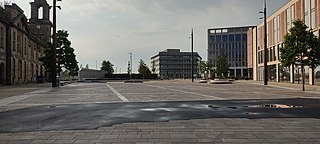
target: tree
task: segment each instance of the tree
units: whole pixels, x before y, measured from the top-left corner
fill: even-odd
[[[220,52],[220,54],[217,60],[217,67],[215,71],[217,74],[219,78],[227,78],[228,76],[229,66],[227,58],[225,55],[225,53],[223,49]]]
[[[313,34],[312,29],[308,30],[308,28],[301,20],[297,20],[293,22],[293,26],[285,36],[284,39],[284,46],[280,51],[281,55],[280,60],[283,66],[286,67],[291,66],[289,65],[301,66],[302,74],[302,89],[304,92],[305,88],[305,80],[304,76],[305,74],[304,70],[304,66],[308,66],[312,68],[314,68],[320,64],[320,60],[319,39]]]
[[[78,74],[79,68],[77,63],[76,56],[74,52],[74,50],[71,46],[71,42],[68,40],[68,36],[69,36],[68,32],[64,30],[59,30],[57,33],[57,49],[56,47],[57,55],[56,54],[57,62],[57,72],[60,73],[64,69],[68,70],[70,76],[77,76]],[[52,53],[51,49],[52,47],[52,43],[49,42],[47,47],[45,51],[45,56],[44,56],[38,59],[43,62],[43,64],[45,67],[47,72],[51,75],[53,70],[52,69]]]
[[[141,74],[143,76],[143,80],[147,74],[151,74],[151,72],[147,66],[146,66],[145,62],[141,59],[140,59],[138,71],[140,75]]]
[[[205,62],[207,61],[200,61],[199,68],[200,73],[203,74],[204,74],[205,79],[207,80],[208,79],[208,75],[211,70],[212,72],[212,65],[209,61]]]
[[[101,71],[102,70],[103,70],[107,72],[107,74],[113,74],[114,72],[113,66],[114,66],[109,60],[107,61],[104,60],[102,63]]]

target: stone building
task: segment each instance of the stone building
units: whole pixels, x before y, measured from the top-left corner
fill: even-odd
[[[180,52],[180,49],[167,49],[167,50],[160,52],[156,55],[152,57],[151,58],[151,68],[153,64],[155,68],[155,73],[157,73],[160,78],[191,78],[191,52]],[[193,56],[194,74],[195,78],[198,73],[198,63],[200,62],[201,58],[196,51],[195,53],[194,51]]]
[[[32,8],[31,11],[31,18],[28,23],[28,20],[24,14],[24,12],[17,4],[13,3],[10,5],[5,5],[4,7],[0,7],[0,84],[4,84],[9,85],[15,84],[26,83],[36,81],[36,77],[44,73],[44,68],[41,62],[37,59],[44,55],[44,51],[47,43],[50,39],[51,29],[51,23],[49,19],[49,6],[46,0],[36,0],[30,3]],[[41,19],[38,14],[38,13],[42,14]],[[43,9],[43,11],[39,11],[39,9]]]

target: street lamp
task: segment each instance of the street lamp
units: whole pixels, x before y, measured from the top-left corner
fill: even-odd
[[[194,82],[193,69],[194,71],[193,64],[193,34],[194,36],[193,32],[193,28],[192,27],[191,38],[190,36],[191,40],[191,74],[192,82]]]
[[[53,37],[52,52],[53,56],[52,57],[52,66],[53,70],[52,74],[53,72],[52,81],[52,87],[57,87],[57,67],[56,52],[57,54],[56,49],[57,42],[56,25],[56,7],[57,9],[56,2],[59,1],[63,1],[61,0],[53,0],[53,32],[52,39]],[[58,8],[61,10],[61,9],[60,5]]]
[[[268,85],[268,72],[267,57],[268,56],[267,53],[267,21],[266,6],[267,6],[266,4],[266,0],[264,0],[264,10],[263,12],[261,11],[258,13],[262,13],[264,14],[264,18],[263,16],[264,20],[264,85]]]

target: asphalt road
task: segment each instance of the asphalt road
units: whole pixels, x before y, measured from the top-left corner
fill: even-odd
[[[55,130],[84,130],[95,129],[104,126],[110,126],[115,124],[137,122],[153,122],[177,120],[202,119],[211,118],[247,118],[251,119],[270,118],[320,118],[320,99],[288,98],[286,99],[257,99],[235,100],[213,100],[191,101],[148,102],[104,103],[78,104],[71,104],[49,105],[36,106],[19,109],[0,112],[0,132],[42,131]]]

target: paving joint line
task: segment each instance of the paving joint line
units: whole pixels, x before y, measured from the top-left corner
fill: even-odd
[[[168,88],[159,86],[147,85],[147,86],[159,88],[173,91],[180,92],[188,94],[196,95],[206,97],[213,98],[217,100],[222,100],[224,99],[219,97],[213,96],[211,96],[202,94],[191,92],[189,92],[181,90]]]
[[[115,95],[116,93],[116,96],[122,100],[124,102],[130,102],[128,99],[116,90],[106,83],[106,85]]]

